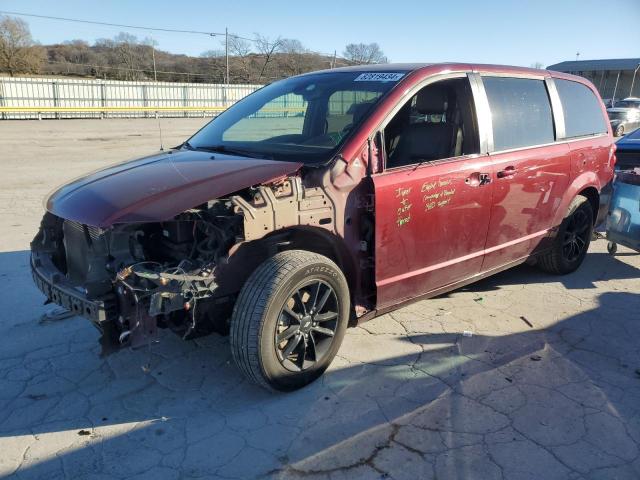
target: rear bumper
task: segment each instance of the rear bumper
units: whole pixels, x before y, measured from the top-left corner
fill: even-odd
[[[49,254],[43,251],[31,251],[31,270],[33,279],[36,285],[50,301],[67,309],[77,315],[82,316],[92,321],[94,325],[101,329],[103,322],[109,321],[108,310],[104,301],[88,299],[80,287],[71,284],[64,275],[53,263]]]

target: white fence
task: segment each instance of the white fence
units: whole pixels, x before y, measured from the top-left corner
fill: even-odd
[[[67,118],[139,117],[160,116],[180,117],[185,116],[214,116],[245,96],[260,88],[260,85],[237,85],[102,80],[36,77],[0,77],[0,119]]]

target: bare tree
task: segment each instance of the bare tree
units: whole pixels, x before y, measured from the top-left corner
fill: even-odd
[[[260,81],[264,75],[268,65],[272,59],[274,54],[279,50],[282,45],[282,38],[278,37],[273,40],[259,34],[255,34],[255,44],[257,52],[262,56],[262,65],[258,77],[258,81]]]
[[[302,73],[305,68],[305,58],[311,55],[298,39],[282,39],[280,50],[282,53],[282,65],[287,75],[296,75]]]
[[[226,69],[225,62],[225,51],[220,49],[215,50],[208,50],[200,54],[200,58],[204,61],[207,70],[210,71],[212,81],[217,81],[224,82],[225,80]]]
[[[249,56],[251,53],[251,44],[247,41],[238,37],[230,35],[228,38],[228,46],[229,54],[237,58],[237,62],[233,62],[239,64],[240,70],[239,75],[243,81],[249,81],[250,77],[250,61]]]
[[[21,73],[38,73],[45,58],[45,54],[44,49],[35,43],[32,38],[27,24],[22,20],[9,17],[4,17],[0,16],[0,70],[8,72],[10,76]]]
[[[114,39],[114,46],[116,55],[117,55],[121,65],[125,68],[125,76],[127,80],[137,80],[140,76],[138,71],[140,64],[140,60],[139,43],[137,37],[133,35],[124,32],[120,32]]]
[[[365,43],[359,43],[357,44],[348,44],[345,48],[343,54],[346,59],[354,63],[359,64],[386,63],[389,61],[377,43],[363,44]]]
[[[544,64],[540,62],[533,62],[535,63],[531,63],[530,67],[536,69],[544,69]]]

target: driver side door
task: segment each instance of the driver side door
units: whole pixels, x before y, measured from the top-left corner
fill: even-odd
[[[462,131],[464,136],[463,145],[456,145],[461,133],[453,134],[455,144],[440,158],[429,157],[429,161],[419,161],[420,152],[415,158],[403,158],[392,161],[387,157],[384,171],[373,176],[375,192],[375,265],[378,309],[383,309],[474,276],[481,270],[490,217],[492,198],[491,164],[487,154],[481,152],[474,98],[469,78],[463,77],[450,80],[443,80],[425,87],[409,100],[410,108],[406,105],[396,115],[407,115],[407,120],[389,122],[387,130],[393,125],[401,139],[407,129],[415,130],[411,145],[420,144],[423,133],[430,140],[424,142],[426,150],[436,150],[431,145],[440,141],[436,132]],[[436,90],[449,92],[438,114],[438,102],[428,98],[430,94],[436,94]],[[435,122],[436,125],[415,126],[416,121]],[[422,111],[413,106],[425,105]],[[409,155],[410,147],[401,154]]]

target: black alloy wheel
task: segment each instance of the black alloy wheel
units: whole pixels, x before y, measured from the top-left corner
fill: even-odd
[[[317,361],[321,361],[329,350],[334,339],[340,313],[336,295],[331,286],[321,280],[315,280],[296,288],[287,299],[280,312],[274,338],[275,346],[278,359],[284,368],[291,371],[303,371],[313,366]]]
[[[588,241],[591,235],[592,221],[585,212],[585,209],[578,209],[569,217],[567,226],[564,232],[564,237],[562,253],[565,260],[569,262],[574,262],[581,256],[588,245]]]

